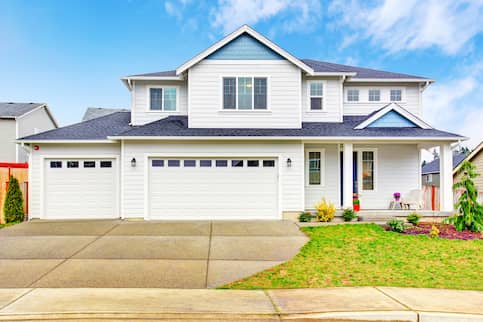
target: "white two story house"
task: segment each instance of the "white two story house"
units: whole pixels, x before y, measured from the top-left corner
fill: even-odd
[[[58,219],[73,218],[133,218],[179,220],[218,219],[275,219],[288,218],[303,210],[310,209],[323,197],[341,208],[352,207],[354,195],[359,198],[362,210],[387,209],[395,191],[404,194],[421,187],[421,150],[437,146],[441,148],[441,210],[452,210],[452,186],[451,144],[465,138],[458,135],[434,129],[422,119],[422,94],[433,80],[421,77],[297,58],[247,26],[243,26],[174,70],[123,77],[123,81],[131,94],[131,112],[119,112],[73,125],[20,139],[19,143],[30,148],[30,218]]]

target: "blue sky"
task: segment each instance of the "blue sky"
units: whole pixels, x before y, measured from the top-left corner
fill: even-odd
[[[215,1],[163,0],[101,0],[42,0],[0,0],[0,101],[47,102],[61,125],[79,122],[86,107],[129,107],[129,93],[119,79],[124,75],[173,69],[242,24],[247,23],[296,56],[426,76],[437,80],[424,94],[425,117],[433,126],[470,136],[470,148],[483,139],[483,34],[483,1],[413,0],[362,1],[276,0],[221,0]]]

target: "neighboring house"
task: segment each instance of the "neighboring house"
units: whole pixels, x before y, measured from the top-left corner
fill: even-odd
[[[440,159],[436,157],[433,161],[429,162],[422,166],[422,184],[426,186],[433,186],[440,187]],[[453,165],[453,169],[455,168],[466,158],[467,154],[458,152],[453,154],[453,159],[452,163]]]
[[[83,116],[82,121],[86,121],[103,116],[104,116],[118,112],[128,112],[130,111],[126,109],[114,108],[102,108],[90,107],[88,108],[87,108]]]
[[[21,142],[33,146],[31,157],[30,218],[120,218],[138,217],[149,219],[271,219],[290,218],[305,209],[313,209],[313,205],[323,197],[341,207],[352,207],[353,193],[359,194],[362,209],[387,209],[395,191],[405,194],[412,190],[421,188],[421,150],[439,146],[441,153],[441,168],[445,179],[441,190],[442,210],[452,210],[452,183],[451,144],[465,138],[458,135],[434,129],[422,119],[422,91],[434,81],[422,77],[297,58],[247,26],[243,26],[174,70],[147,74],[127,76],[122,79],[131,94],[131,112],[119,112],[55,130],[23,138]]]
[[[16,144],[15,139],[57,128],[58,126],[47,105],[43,103],[24,103],[0,102],[0,162],[28,162],[28,152],[21,146]]]
[[[480,202],[483,202],[483,141],[462,161],[469,161],[476,166],[476,172],[480,175],[473,179],[476,188],[478,192]],[[461,177],[460,169],[461,167],[461,162],[458,166],[454,168],[453,174],[453,178],[454,182],[458,182]]]

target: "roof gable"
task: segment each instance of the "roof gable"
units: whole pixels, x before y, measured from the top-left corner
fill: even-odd
[[[209,60],[285,60],[282,56],[270,48],[246,33],[239,36],[216,51],[205,58]]]
[[[221,40],[199,54],[176,69],[176,74],[179,75],[209,56],[233,41],[243,34],[250,36],[279,55],[311,75],[313,74],[313,69],[297,58],[284,50],[265,37],[246,25],[244,25]]]
[[[415,115],[411,113],[399,105],[395,103],[390,103],[379,110],[374,112],[368,116],[365,120],[358,124],[354,129],[359,130],[372,127],[397,128],[418,127],[424,129],[432,129],[432,127],[421,119]]]

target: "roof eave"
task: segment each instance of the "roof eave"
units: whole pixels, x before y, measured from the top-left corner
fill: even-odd
[[[357,75],[357,73],[353,72],[314,72],[311,76],[341,76],[352,77]]]
[[[23,144],[21,143],[28,144],[42,144],[60,143],[58,144],[67,143],[85,143],[89,144],[106,143],[117,143],[117,141],[116,140],[108,139],[92,140],[94,139],[61,139],[57,140],[53,139],[18,139],[14,141],[14,142],[18,144]]]
[[[415,78],[350,78],[345,81],[347,82],[394,82],[405,83],[409,82],[422,83],[434,83],[435,81],[431,79]]]

